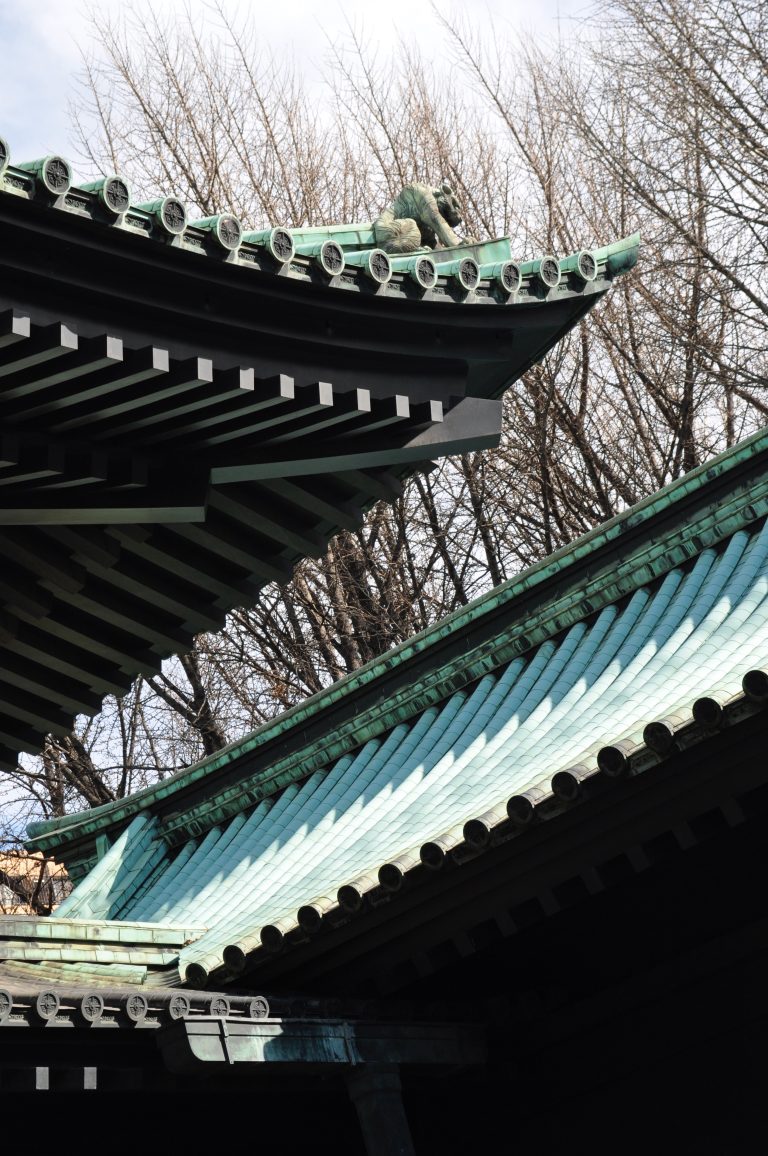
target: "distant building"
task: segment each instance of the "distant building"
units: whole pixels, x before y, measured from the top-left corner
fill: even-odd
[[[35,913],[50,914],[68,894],[71,888],[66,872],[63,867],[37,853],[28,853],[21,849],[17,851],[7,851],[0,853],[0,915],[31,915]]]

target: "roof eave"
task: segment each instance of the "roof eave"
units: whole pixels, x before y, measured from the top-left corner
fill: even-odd
[[[657,577],[768,514],[768,481],[760,475],[768,455],[768,431],[763,431],[678,480],[516,577],[251,733],[245,739],[135,795],[79,815],[31,824],[27,846],[76,861],[91,851],[96,834],[119,831],[131,817],[147,808],[163,817],[165,837],[171,842],[187,838],[255,803],[438,699],[446,687],[464,685]]]

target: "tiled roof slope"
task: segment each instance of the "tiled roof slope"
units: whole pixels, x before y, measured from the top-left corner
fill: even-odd
[[[654,512],[643,522],[641,507],[617,519],[618,536],[608,543],[596,533],[564,553],[572,565],[581,557],[586,569],[579,614],[541,616],[550,636],[516,656],[508,643],[525,623],[523,588],[506,603],[496,651],[479,677],[460,685],[457,663],[428,704],[343,753],[297,769],[294,782],[169,851],[174,831],[149,797],[102,860],[59,910],[64,917],[151,921],[210,929],[180,952],[179,969],[186,982],[200,986],[225,965],[235,975],[251,953],[274,950],[297,925],[310,931],[341,910],[354,911],[367,891],[398,888],[405,873],[421,863],[431,867],[461,841],[481,842],[493,827],[511,821],[524,824],[540,800],[573,791],[584,777],[630,769],[636,751],[668,749],[676,736],[704,734],[730,699],[768,697],[768,601],[768,436],[762,434],[654,498]],[[498,608],[499,591],[452,618],[452,630],[465,632],[467,657],[473,655],[471,631]],[[600,603],[595,582],[602,550],[614,554],[612,593]],[[641,523],[643,542],[622,553],[622,539]],[[551,574],[556,563],[550,559],[524,578]],[[673,513],[688,517],[685,535],[675,530]],[[351,680],[335,689],[341,700],[355,687]],[[413,652],[402,661],[401,677],[416,661]],[[330,719],[326,750],[333,752],[332,715]],[[384,696],[386,668],[378,674]],[[698,508],[687,505],[698,494]]]

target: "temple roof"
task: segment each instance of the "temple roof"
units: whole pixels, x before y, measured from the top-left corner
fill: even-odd
[[[564,335],[637,258],[638,237],[559,260],[513,261],[509,238],[395,259],[373,249],[370,224],[246,232],[231,212],[188,224],[184,206],[170,196],[133,206],[128,182],[119,176],[74,186],[69,165],[57,156],[14,166],[0,141],[0,508],[5,564],[0,586],[0,767],[13,768],[18,751],[37,751],[46,733],[67,734],[77,713],[94,714],[106,693],[124,694],[137,674],[157,672],[164,657],[190,649],[194,634],[222,627],[227,610],[253,604],[265,584],[288,579],[297,560],[322,554],[334,532],[358,526],[371,503],[400,495],[404,476],[441,456],[496,445],[501,433],[501,394]]]
[[[760,711],[768,699],[768,528],[768,434],[763,432],[706,465],[230,748],[121,804],[31,827],[32,844],[65,860],[76,872],[85,870],[101,835],[106,851],[59,910],[60,917],[195,925],[209,929],[179,950],[175,983],[224,983],[287,950],[299,951],[321,930],[327,939],[372,903],[396,900],[407,882],[413,889],[445,866],[457,867],[491,847],[514,847],[520,833],[573,807],[590,807],[591,787],[654,774],[665,760]]]

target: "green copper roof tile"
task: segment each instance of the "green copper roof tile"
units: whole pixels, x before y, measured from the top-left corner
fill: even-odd
[[[21,960],[29,962],[78,963],[121,964],[135,966],[151,966],[162,967],[178,962],[178,950],[157,950],[151,951],[139,948],[100,947],[92,943],[75,943],[41,946],[37,944],[30,945],[26,940],[9,941],[0,943],[0,957],[4,960]]]
[[[134,921],[92,920],[61,917],[61,906],[55,916],[46,917],[9,915],[0,917],[0,943],[11,940],[23,940],[27,943],[48,944],[52,942],[72,942],[134,947],[140,945],[158,949],[183,946],[191,940],[205,933],[206,927],[160,924],[156,921],[148,922]]]
[[[104,908],[104,896],[120,893],[134,876],[134,870],[137,864],[143,861],[146,852],[155,845],[157,820],[149,814],[139,814],[125,829],[115,843],[89,874],[90,889],[77,888],[62,903],[56,911],[59,916],[87,918],[91,917],[100,918]],[[100,900],[92,901],[95,895],[101,896]]]
[[[768,480],[763,460],[768,458],[768,432],[763,430],[518,576],[457,611],[425,631],[211,757],[130,798],[74,816],[30,825],[30,846],[50,851],[74,838],[117,829],[133,816],[161,804],[167,812],[172,799],[194,785],[216,782],[216,776],[278,740],[291,742],[291,754],[273,760],[233,784],[207,789],[204,803],[180,817],[180,832],[192,818],[205,830],[323,765],[332,757],[355,748],[362,739],[382,734],[445,696],[446,685],[468,683],[495,669],[515,655],[530,651],[566,626],[635,591],[768,513]],[[376,682],[395,675],[417,659],[428,665],[431,652],[436,656],[416,681],[407,681],[394,693],[380,695],[375,706],[359,711],[318,743],[304,744],[303,730],[337,704],[349,701]],[[564,587],[533,612],[517,613],[515,607],[555,582]],[[490,640],[472,645],[473,625],[495,616],[500,625]],[[440,646],[466,632],[468,643],[459,656],[446,661],[439,653]],[[674,520],[675,510],[704,495],[695,516]],[[706,504],[706,490],[719,481],[729,482],[728,492]],[[569,579],[586,563],[590,568],[587,578]],[[167,838],[174,825],[166,820],[164,830]]]
[[[376,885],[379,868],[390,861],[417,862],[420,845],[447,836],[456,839],[465,821],[489,812],[502,814],[510,796],[550,792],[553,775],[576,766],[596,773],[598,749],[608,743],[642,744],[645,724],[671,715],[689,720],[692,701],[714,688],[727,697],[738,693],[744,671],[768,664],[768,528],[754,521],[749,529],[736,530],[717,548],[702,548],[697,556],[551,637],[529,653],[512,658],[401,723],[319,768],[299,783],[187,843],[174,858],[170,852],[140,895],[134,884],[156,830],[147,823],[132,823],[133,853],[119,840],[69,901],[112,919],[117,912],[131,920],[209,926],[210,930],[180,950],[180,971],[192,984],[222,965],[260,948],[264,927],[293,928],[299,908],[321,896],[331,903],[342,885],[363,877],[363,889]]]
[[[49,984],[60,985],[94,985],[107,987],[143,985],[150,974],[152,985],[157,984],[160,973],[149,972],[147,967],[111,962],[107,965],[99,964],[94,961],[87,963],[59,963],[52,961],[31,962],[20,960],[9,960],[2,963],[0,970],[0,986],[7,975],[18,980],[27,980],[39,987]],[[177,979],[178,973],[174,967],[173,974]]]

